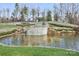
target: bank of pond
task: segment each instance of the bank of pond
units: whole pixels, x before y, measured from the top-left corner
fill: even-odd
[[[13,33],[18,30],[15,29],[10,31],[0,33],[0,38],[1,38],[12,35],[12,33]]]

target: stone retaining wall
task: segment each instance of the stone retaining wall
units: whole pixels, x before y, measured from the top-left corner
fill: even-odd
[[[26,33],[28,35],[46,35],[47,33],[48,27],[34,27],[29,29],[28,29]]]

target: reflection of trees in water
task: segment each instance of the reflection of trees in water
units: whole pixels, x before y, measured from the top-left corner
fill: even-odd
[[[12,41],[11,37],[7,37],[2,39],[1,38],[0,42],[7,45],[12,45]]]
[[[47,36],[47,42],[50,43],[51,43],[52,36]]]
[[[61,35],[57,35],[51,36],[53,35],[49,36],[51,35],[47,36],[46,35],[44,36],[32,36],[34,35],[29,36],[23,35],[22,34],[18,35],[12,36],[12,44],[17,45],[24,45],[28,46],[26,45],[31,46],[44,46],[57,47],[70,48],[75,49],[79,49],[78,44],[79,46],[79,38],[78,40],[79,36],[76,36],[72,35],[72,37],[69,33],[69,35],[65,34],[63,36]]]
[[[64,46],[65,48],[76,49],[76,45],[77,41],[78,38],[74,36],[64,36],[63,41],[64,39]],[[78,42],[79,42],[79,41],[78,40]]]
[[[29,36],[26,37],[28,41],[28,45],[36,46],[35,45],[37,46],[38,45],[44,45],[47,38],[45,37],[47,36],[31,36],[33,35]]]
[[[60,43],[61,39],[60,37],[54,36],[53,38],[52,36],[53,43],[52,41],[52,46],[56,47],[60,47]]]
[[[53,38],[52,36],[47,36],[47,40],[48,46],[52,46]]]
[[[64,47],[64,42],[63,37],[64,39],[63,34],[63,33],[59,31],[54,32],[54,34],[55,35],[51,36],[51,46],[56,47]]]
[[[75,49],[76,47],[75,45],[79,45],[77,44],[77,40],[78,40],[78,43],[79,41],[77,37],[75,37],[75,32],[68,32],[68,33],[54,32],[55,35],[52,36],[51,38],[53,39],[51,41],[52,41],[52,45],[53,47],[64,47],[64,48],[72,48]],[[62,35],[61,34],[62,34]],[[77,38],[77,39],[76,38]]]
[[[30,35],[32,36],[20,35],[15,35],[15,37],[14,35],[12,39],[14,40],[12,41],[14,45],[15,43],[16,45],[20,43],[22,45],[28,45],[32,46],[39,45],[46,45],[47,43],[47,36],[34,36]]]
[[[76,35],[74,42],[75,40],[75,47],[73,47],[77,50],[79,50],[79,35]]]
[[[23,39],[21,41],[23,41],[23,46],[24,45],[36,46],[40,46],[38,45],[43,46],[48,46],[46,45],[50,46],[51,44],[52,36],[45,36],[47,35],[43,36],[35,36],[31,35],[29,36],[24,36],[20,37]],[[22,42],[21,42],[21,43],[22,43]]]
[[[17,35],[13,35],[12,38],[12,44],[15,45],[20,45],[21,44],[20,37],[21,39],[20,34]]]
[[[26,43],[24,43],[24,40],[26,40],[26,36],[27,35],[23,34],[20,36],[21,44],[22,45],[26,45]]]
[[[49,39],[48,43],[49,42],[51,46],[58,47],[60,46],[60,42],[61,36],[62,33],[59,31],[52,31],[52,34],[50,35],[48,35],[48,41]]]

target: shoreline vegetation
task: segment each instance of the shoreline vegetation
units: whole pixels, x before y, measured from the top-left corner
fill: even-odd
[[[17,29],[16,25],[15,24],[7,23],[0,23],[0,38],[2,38],[10,35],[16,31]]]
[[[5,37],[13,35],[16,30],[15,28],[14,30],[6,32],[4,32],[0,33],[0,39]]]

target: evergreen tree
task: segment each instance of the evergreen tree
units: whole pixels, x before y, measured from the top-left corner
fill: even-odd
[[[50,14],[52,14],[50,10],[48,10],[47,13],[47,21],[52,21],[52,15]]]

